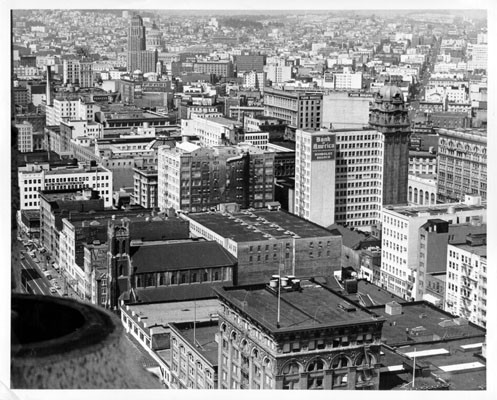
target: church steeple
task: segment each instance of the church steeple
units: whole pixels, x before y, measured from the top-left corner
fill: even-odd
[[[130,242],[129,221],[126,217],[118,221],[112,219],[108,224],[108,239],[109,243],[108,264],[108,275],[109,279],[108,288],[109,292],[108,299],[108,307],[113,309],[119,306],[119,297],[131,288],[131,271],[130,258],[129,254],[130,248]]]

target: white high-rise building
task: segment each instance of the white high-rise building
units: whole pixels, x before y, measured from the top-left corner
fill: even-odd
[[[267,65],[263,68],[266,75],[267,80],[270,80],[273,84],[285,82],[291,80],[291,76],[292,66],[287,66],[281,65],[275,64],[277,65]]]
[[[336,154],[336,134],[332,132],[315,130],[306,130],[296,129],[295,182],[295,214],[319,225],[327,227],[335,222],[335,176]]]
[[[374,226],[378,226],[381,221],[383,174],[383,134],[373,129],[342,129],[331,131],[336,133],[336,166],[335,179],[336,183],[335,200],[335,223],[357,228],[369,232]]]
[[[23,153],[28,152],[33,152],[33,127],[31,123],[25,121],[21,124],[16,124],[15,126],[18,131],[17,143],[19,152]]]

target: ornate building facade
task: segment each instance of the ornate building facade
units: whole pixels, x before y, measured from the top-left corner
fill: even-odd
[[[404,101],[403,94],[399,87],[389,85],[381,88],[375,95],[370,105],[369,125],[384,135],[383,154],[383,205],[407,204],[409,157],[409,138],[411,133],[407,107]]]
[[[313,281],[301,280],[290,277],[281,279],[280,295],[278,295],[278,279],[274,279],[269,285],[263,285],[217,290],[221,305],[219,316],[219,334],[218,375],[219,389],[304,389],[377,390],[379,386],[379,367],[381,331],[384,320],[329,289],[323,287]]]

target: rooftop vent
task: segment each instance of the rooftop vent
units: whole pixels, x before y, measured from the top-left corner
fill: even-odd
[[[402,306],[398,303],[394,301],[390,302],[385,304],[385,313],[389,315],[400,315],[402,312]]]
[[[352,312],[356,311],[356,306],[355,308],[352,304],[343,302],[338,305],[339,308],[347,312]]]

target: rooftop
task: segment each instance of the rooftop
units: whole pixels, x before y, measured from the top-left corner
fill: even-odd
[[[444,214],[448,214],[451,207],[452,207],[455,213],[460,211],[481,210],[485,210],[487,207],[486,202],[482,202],[482,205],[468,205],[464,203],[451,203],[441,204],[426,206],[421,205],[419,206],[388,206],[384,211],[393,211],[408,217],[417,217],[419,213],[427,213],[434,216]]]
[[[222,236],[233,240],[237,242],[245,242],[298,237],[302,238],[334,236],[331,232],[317,225],[281,210],[276,211],[262,210],[245,211],[230,214],[212,213],[206,213],[188,214],[189,218]]]
[[[486,259],[487,253],[487,246],[486,244],[478,245],[474,245],[472,246],[468,244],[451,244],[461,250],[462,250],[476,255],[480,257],[485,257]]]
[[[213,320],[217,318],[219,303],[218,299],[208,299],[195,301],[191,300],[187,301],[180,301],[166,302],[151,304],[141,304],[127,305],[121,309],[129,315],[133,312],[137,315],[146,320],[147,326],[161,325],[164,326],[170,323],[190,322],[195,320],[199,322]]]
[[[207,284],[187,285],[164,286],[141,288],[134,289],[135,298],[137,303],[158,303],[184,301],[196,299],[211,299],[217,297],[214,291],[214,287],[229,286],[229,283],[225,281],[216,282]]]
[[[236,120],[220,117],[212,117],[212,118],[205,119],[209,121],[210,121],[223,125],[231,127],[232,126],[240,126],[244,125]]]
[[[391,366],[400,365],[406,361],[408,366],[414,363],[414,353],[416,356],[416,364],[422,365],[429,370],[433,374],[441,378],[450,385],[450,390],[475,390],[480,389],[486,386],[486,360],[480,355],[483,343],[486,338],[478,337],[435,343],[419,344],[401,347],[396,349],[399,354],[393,352],[383,347],[384,356],[381,361],[382,364]],[[412,371],[402,369],[395,377],[406,382],[412,382]]]
[[[281,291],[279,324],[277,323],[278,317],[278,293],[262,285],[247,287],[241,287],[217,289],[216,291],[220,297],[248,315],[267,329],[274,332],[280,332],[311,329],[327,326],[342,326],[340,325],[380,321],[384,321],[374,314],[349,302],[344,298],[314,282],[309,280],[301,280],[301,291]]]
[[[90,166],[81,168],[79,167],[71,167],[67,166],[60,168],[56,168],[46,171],[45,170],[45,175],[67,175],[72,174],[93,173],[112,173],[107,169],[100,166]]]
[[[486,330],[470,323],[465,324],[464,320],[459,320],[454,316],[425,301],[418,302],[410,302],[401,304],[402,309],[402,313],[397,315],[390,315],[385,312],[385,306],[378,306],[370,307],[370,310],[386,319],[385,323],[382,330],[382,341],[389,346],[393,346],[416,345],[418,348],[418,343],[433,342],[444,340],[461,339],[475,337],[485,337]]]
[[[197,352],[206,358],[211,365],[215,367],[218,365],[218,344],[215,339],[215,335],[219,330],[217,322],[213,323],[199,323],[195,325],[195,332],[191,323],[174,324],[173,327],[180,332],[182,337],[193,347],[195,347]]]
[[[130,251],[130,255],[137,274],[152,272],[185,269],[192,269],[209,268],[235,265],[237,261],[231,254],[215,241],[183,241],[181,242],[164,243],[135,247],[131,247]]]
[[[357,293],[349,294],[339,282],[335,279],[329,279],[322,285],[334,290],[339,293],[345,296],[349,299],[358,303],[364,307],[372,307],[380,305],[384,305],[392,301],[396,301],[398,303],[404,303],[405,300],[395,295],[388,292],[384,289],[371,283],[366,280],[358,280],[358,289]]]
[[[73,201],[95,199],[99,199],[98,192],[91,189],[82,190],[80,189],[64,189],[62,190],[46,190],[41,192],[41,196],[48,202],[65,201]]]
[[[342,245],[355,250],[367,245],[367,247],[381,244],[381,240],[370,235],[353,230],[347,228],[341,225],[337,224],[332,224],[327,229],[333,232],[342,236]]]

